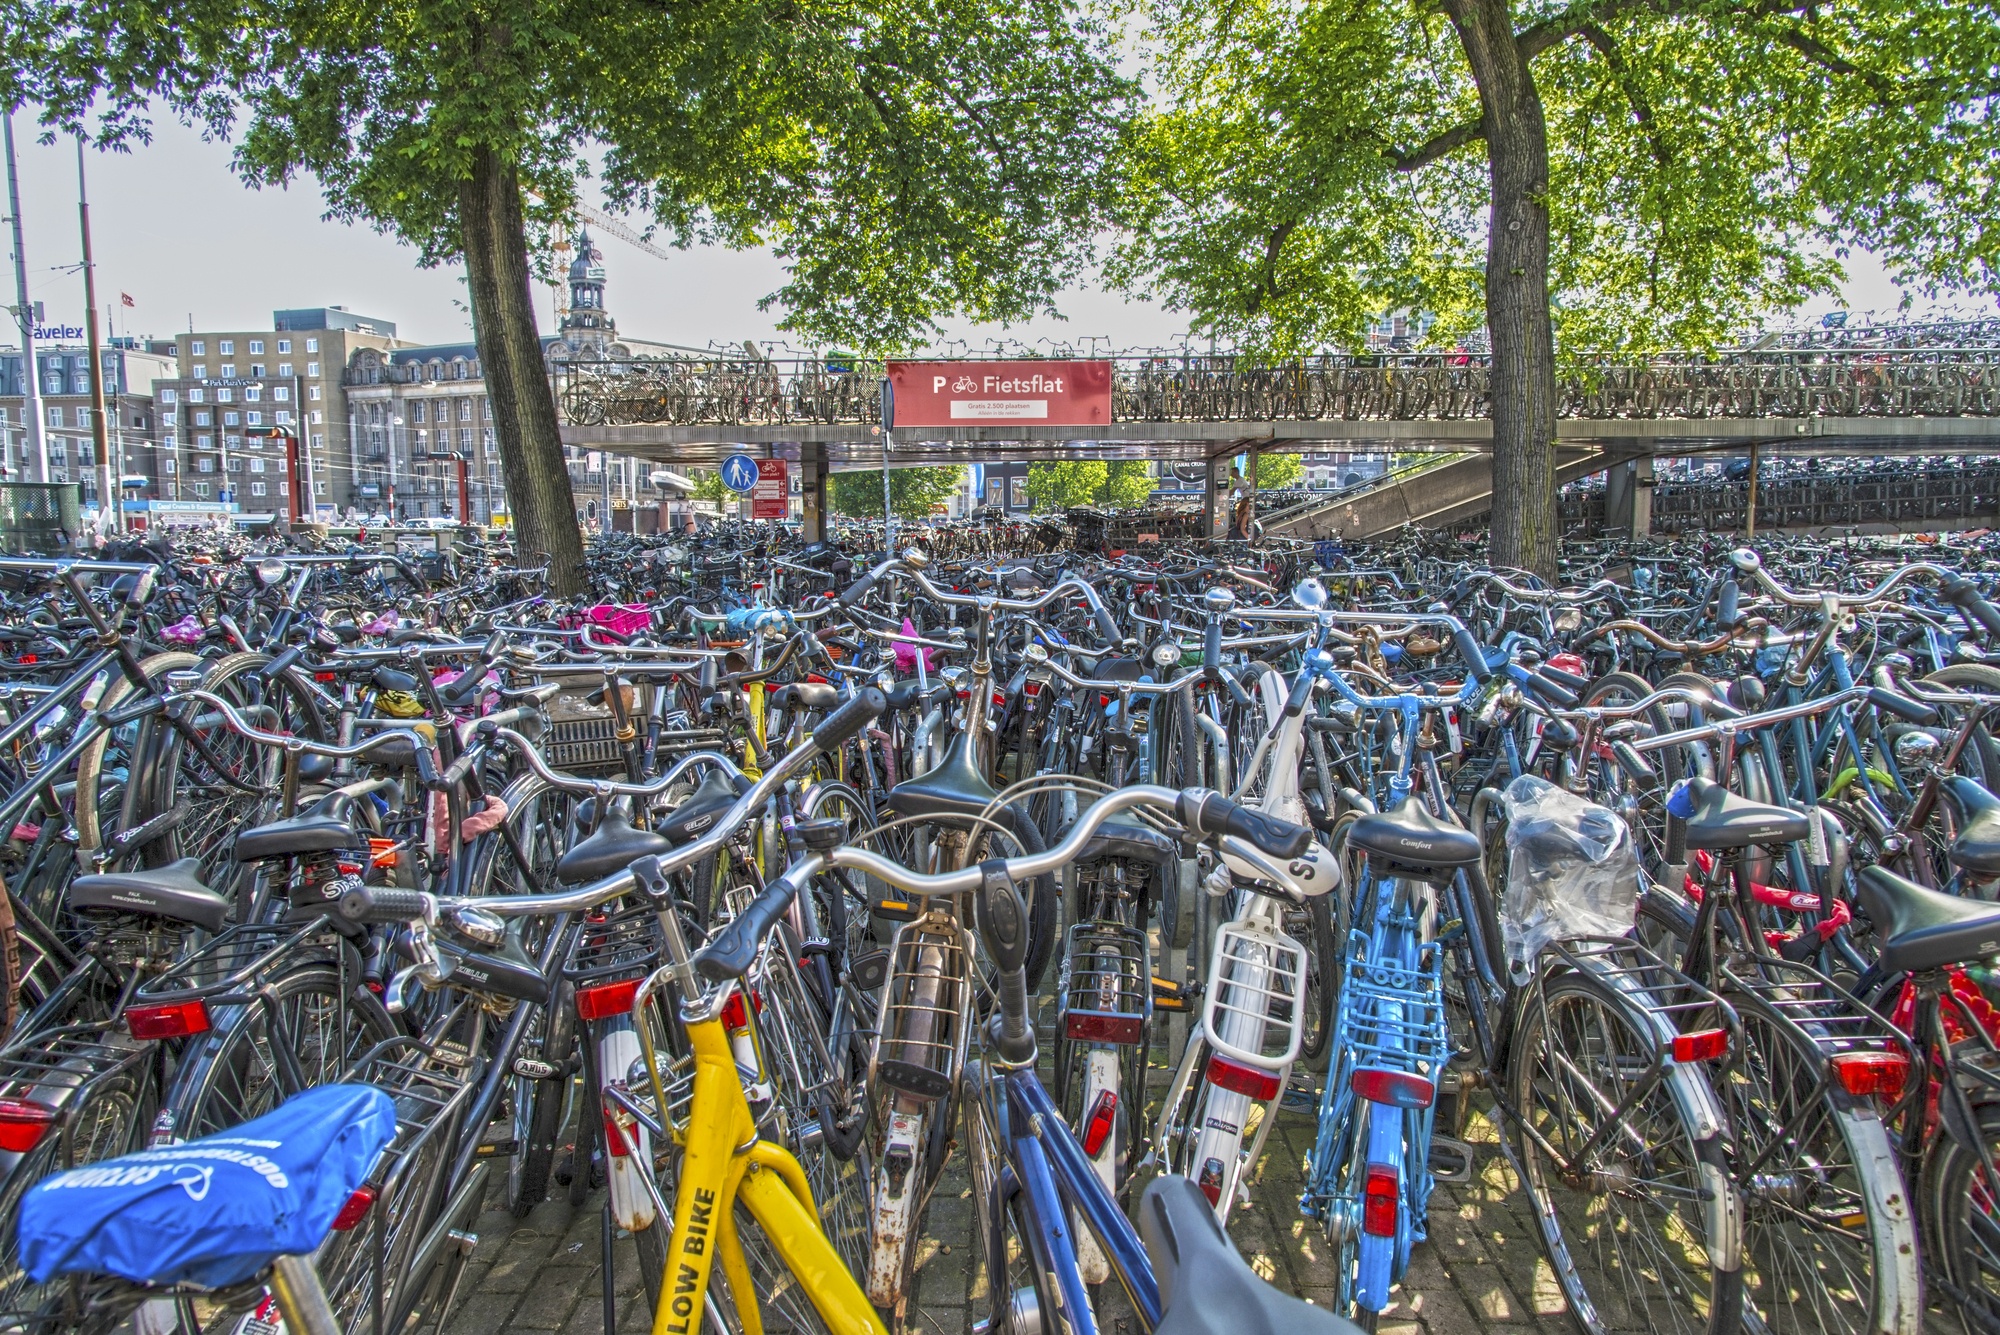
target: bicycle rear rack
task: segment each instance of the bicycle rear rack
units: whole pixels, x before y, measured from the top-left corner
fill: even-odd
[[[656,909],[641,904],[597,921],[585,920],[575,946],[561,967],[562,975],[580,990],[642,979],[657,969],[664,947]]]
[[[1387,960],[1364,961],[1365,940],[1358,937],[1348,957],[1333,1034],[1344,1043],[1355,1067],[1419,1075],[1438,1086],[1451,1053],[1435,946],[1427,948],[1432,964],[1411,970]]]
[[[161,1006],[200,999],[228,1003],[254,1000],[257,984],[276,964],[326,963],[344,966],[352,952],[340,949],[343,940],[331,928],[329,916],[321,914],[298,922],[272,924],[241,924],[230,927],[136,990],[134,1001]]]
[[[1150,950],[1145,935],[1136,928],[1115,922],[1079,922],[1070,929],[1061,971],[1059,993],[1063,1000],[1061,1020],[1063,1035],[1073,1041],[1129,1045],[1139,1043],[1153,1008]]]
[[[949,1092],[957,1072],[964,1037],[958,1029],[969,948],[965,929],[947,915],[936,912],[898,927],[891,948],[891,970],[884,990],[877,1028],[880,1034],[872,1077],[901,1092],[923,1099],[937,1099]]]
[[[1278,1069],[1296,1060],[1301,1047],[1307,964],[1305,948],[1289,936],[1266,927],[1245,924],[1241,920],[1224,925],[1218,935],[1204,1013],[1204,1028],[1209,1043],[1223,1055],[1261,1068]]]

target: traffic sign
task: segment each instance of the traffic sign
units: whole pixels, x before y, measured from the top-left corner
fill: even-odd
[[[748,494],[753,491],[759,479],[760,473],[757,460],[746,454],[735,454],[725,459],[720,469],[720,477],[726,487],[739,494]]]

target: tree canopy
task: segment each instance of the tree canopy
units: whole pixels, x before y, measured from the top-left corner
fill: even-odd
[[[1256,457],[1255,482],[1258,489],[1279,489],[1294,485],[1304,476],[1304,464],[1297,454],[1269,452],[1261,452]]]
[[[1031,464],[1025,488],[1031,504],[1038,509],[1059,510],[1087,506],[1130,508],[1146,504],[1156,487],[1147,464],[1140,461],[1075,460]]]
[[[889,470],[891,504],[899,518],[928,518],[936,507],[947,503],[963,484],[966,472],[964,465]],[[835,472],[828,477],[828,501],[833,513],[856,517],[881,518],[883,511],[883,479],[881,470]]]

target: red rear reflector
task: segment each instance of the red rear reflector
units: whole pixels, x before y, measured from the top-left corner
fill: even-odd
[[[372,1185],[365,1184],[354,1192],[344,1204],[331,1225],[332,1230],[345,1232],[352,1229],[362,1221],[377,1198],[377,1189]]]
[[[632,1147],[628,1139],[628,1132],[611,1110],[607,1108],[603,1113],[604,1135],[605,1144],[611,1157],[624,1158],[630,1156]]]
[[[1096,1099],[1087,1120],[1083,1140],[1083,1147],[1087,1155],[1094,1157],[1099,1153],[1114,1127],[1117,1108],[1117,1094],[1110,1090],[1102,1090]]]
[[[586,1022],[630,1014],[641,980],[635,978],[577,990],[576,1005],[579,1017]]]
[[[319,672],[312,675],[315,682],[324,683],[332,683],[338,680],[336,673],[331,672]]]
[[[997,690],[993,692],[991,702],[994,706],[1003,707],[1007,704],[1007,698],[1004,692]]]
[[[1908,1073],[1909,1059],[1901,1052],[1857,1052],[1835,1055],[1830,1060],[1834,1074],[1847,1092],[1855,1097],[1879,1096],[1892,1101],[1901,1095]]]
[[[1072,1041],[1135,1045],[1142,1038],[1144,1022],[1143,1016],[1106,1013],[1072,1011],[1065,1016],[1065,1036]]]
[[[1714,1060],[1727,1054],[1729,1042],[1727,1030],[1718,1028],[1700,1031],[1676,1036],[1673,1041],[1673,1056],[1676,1062],[1686,1063]]]
[[[1424,1077],[1413,1074],[1376,1069],[1362,1068],[1352,1073],[1351,1088],[1357,1096],[1375,1103],[1406,1109],[1421,1109],[1430,1107],[1436,1091],[1433,1083]]]
[[[1099,704],[1100,708],[1104,708],[1108,707],[1111,701],[1111,696],[1107,694],[1100,694]]]
[[[24,1153],[34,1148],[53,1125],[56,1115],[55,1110],[44,1105],[25,1100],[0,1099],[0,1150],[17,1153]]]
[[[724,1005],[720,1015],[726,1029],[733,1032],[747,1029],[749,1025],[749,1014],[745,1008],[743,991],[739,990],[731,995]],[[750,1001],[756,1013],[760,1014],[763,1008],[761,997],[752,991]]]
[[[34,654],[24,654],[17,659],[18,663],[25,665],[35,665],[38,661],[38,656]]]
[[[1270,1100],[1277,1096],[1282,1085],[1278,1073],[1242,1064],[1216,1055],[1210,1058],[1207,1074],[1208,1081],[1220,1088],[1262,1100]]]
[[[211,1025],[204,999],[195,999],[186,1002],[146,1007],[129,1007],[125,1013],[131,1037],[141,1040],[154,1040],[184,1037],[209,1031]]]
[[[1042,684],[1038,681],[1032,680],[1028,680],[1023,685],[1024,693],[1030,697],[1034,697],[1038,696],[1042,688]]]
[[[1398,1186],[1397,1174],[1393,1166],[1371,1162],[1367,1167],[1364,1185],[1363,1229],[1367,1234],[1383,1237],[1393,1237],[1396,1231]]]

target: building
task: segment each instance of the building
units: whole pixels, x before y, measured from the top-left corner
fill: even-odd
[[[464,460],[467,503],[476,522],[489,522],[496,511],[505,512],[504,483],[496,438],[476,345],[470,342],[420,346],[359,346],[349,355],[342,379],[347,398],[356,507],[400,518],[459,515],[458,467]],[[568,276],[568,305],[555,333],[541,339],[549,367],[565,361],[609,360],[669,353],[667,346],[620,338],[605,301],[606,274],[601,253],[586,230],[580,231]],[[650,479],[655,466],[641,459],[564,447],[580,519],[595,526],[615,512],[652,504],[660,498]]]
[[[273,329],[195,332],[177,336],[170,346],[174,374],[155,388],[160,428],[153,479],[155,499],[183,502],[229,501],[247,516],[287,514],[292,466],[283,436],[296,437],[301,468],[310,468],[312,501],[319,516],[359,504],[344,368],[359,349],[380,350],[396,347],[395,324],[333,306],[273,312]]]
[[[88,347],[59,344],[36,347],[44,440],[48,453],[49,481],[80,483],[85,506],[99,504],[99,460],[95,453]],[[100,349],[112,466],[119,474],[152,476],[154,434],[157,428],[154,384],[175,374],[173,359],[162,351],[168,345],[120,337]],[[26,400],[21,350],[0,347],[0,461],[0,481],[38,481],[39,461],[31,457],[24,413]]]

